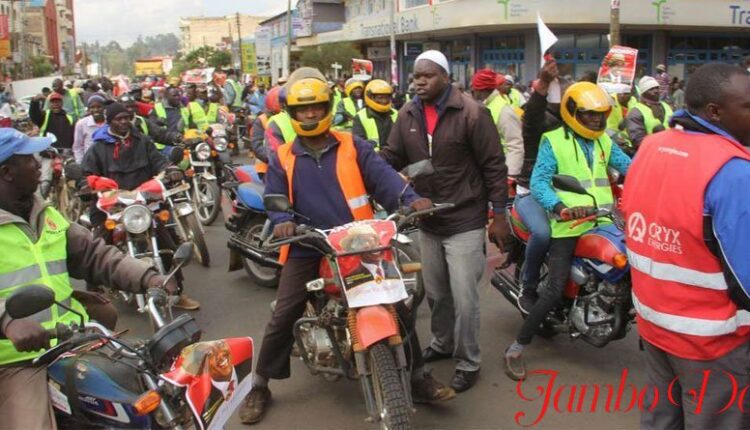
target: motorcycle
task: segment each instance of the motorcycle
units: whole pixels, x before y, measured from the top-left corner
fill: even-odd
[[[167,226],[175,228],[179,237],[182,242],[189,242],[193,243],[198,261],[205,267],[210,267],[210,255],[207,244],[205,240],[205,233],[202,225],[199,221],[197,217],[191,192],[192,188],[189,183],[183,181],[177,185],[165,196],[165,200],[170,209],[173,223]]]
[[[227,147],[226,132],[223,130],[223,136],[219,136],[222,132],[217,131],[217,137],[213,139],[193,129],[186,131],[183,143],[185,160],[189,162],[189,167],[184,171],[192,184],[191,195],[199,221],[204,225],[211,225],[218,216],[221,206],[221,195],[216,172],[215,159],[219,157],[219,151],[216,147],[217,143],[222,148],[221,152],[226,152]]]
[[[232,167],[226,176],[234,178],[223,185],[228,194],[228,200],[232,202],[231,214],[224,226],[232,233],[227,245],[230,250],[229,271],[244,269],[254,284],[262,287],[275,288],[278,284],[282,265],[279,261],[279,251],[264,249],[263,244],[271,235],[273,231],[272,222],[267,216],[263,201],[265,187],[253,164]],[[401,261],[419,261],[419,254],[409,234],[415,230],[413,226],[409,226],[395,236],[395,246]],[[409,273],[403,278],[408,290],[415,292],[417,304],[421,303],[425,294],[421,273]],[[412,167],[412,172],[416,175],[423,174]],[[228,209],[224,213],[231,213]]]
[[[153,429],[222,428],[251,388],[252,339],[248,337],[223,339],[211,342],[199,342],[202,333],[193,317],[184,314],[168,322],[159,310],[169,305],[169,299],[164,289],[152,288],[148,290],[147,308],[158,328],[150,338],[144,340],[126,341],[120,338],[121,333],[114,333],[79,314],[80,321],[68,325],[59,323],[54,327],[47,327],[54,346],[32,361],[32,365],[47,370],[49,391],[57,422],[64,428],[149,428]],[[67,306],[56,301],[54,292],[45,286],[31,285],[20,289],[6,300],[6,310],[12,318],[28,318],[39,312],[49,312],[53,305],[70,310]],[[236,389],[218,396],[213,388],[214,366],[224,374],[236,375]],[[189,261],[192,247],[185,243],[174,253],[175,266],[169,277]],[[226,359],[215,364],[209,359],[215,352]]]
[[[76,223],[85,210],[85,206],[77,194],[77,182],[84,176],[80,165],[69,155],[62,154],[54,148],[50,148],[42,156],[51,160],[52,176],[52,180],[46,198],[69,220]]]
[[[297,227],[294,236],[279,240],[266,239],[263,246],[270,248],[293,244],[314,249],[324,255],[320,267],[320,278],[307,282],[306,287],[311,296],[303,316],[295,323],[293,331],[297,350],[312,374],[321,374],[331,382],[342,378],[359,379],[369,420],[389,429],[411,429],[412,407],[410,374],[404,349],[405,342],[400,333],[396,305],[401,302],[410,309],[415,309],[413,292],[408,292],[400,273],[414,273],[422,270],[419,262],[402,262],[392,240],[400,227],[419,216],[424,216],[453,205],[443,205],[419,212],[394,214],[385,220],[371,220],[357,221],[329,230],[320,230],[302,226]],[[293,213],[287,196],[269,194],[264,197],[264,206],[271,211]]]
[[[560,190],[590,196],[594,201],[594,207],[587,217],[571,221],[571,228],[588,221],[594,221],[596,226],[581,236],[578,241],[568,283],[564,290],[562,302],[546,316],[538,331],[539,336],[550,337],[565,332],[573,339],[579,338],[596,347],[603,347],[612,341],[624,338],[635,318],[631,295],[631,281],[625,245],[624,224],[621,214],[615,210],[597,206],[595,200],[573,176],[557,175],[553,177],[553,186]],[[521,269],[524,263],[525,241],[530,237],[514,207],[508,207],[506,212],[514,240],[505,263],[494,270],[490,283],[517,309],[521,287]],[[542,268],[539,289],[543,289],[548,281],[546,264]],[[599,224],[601,218],[608,218],[613,223]]]

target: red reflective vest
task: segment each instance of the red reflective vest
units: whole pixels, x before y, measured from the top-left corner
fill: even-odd
[[[750,340],[750,312],[740,310],[730,298],[719,260],[705,245],[703,232],[704,193],[711,180],[724,164],[733,158],[750,160],[750,156],[742,146],[720,136],[689,133],[675,129],[647,136],[629,170],[624,187],[623,208],[627,222],[627,244],[633,287],[633,299],[639,333],[647,341],[675,356],[695,360],[712,360],[722,356]]]
[[[337,132],[331,130],[330,132],[339,143],[336,155],[336,171],[338,182],[352,214],[354,220],[363,220],[375,218],[373,212],[359,166],[357,159],[357,152],[351,132]],[[288,186],[288,197],[290,202],[294,203],[294,192],[293,187],[294,169],[296,158],[292,150],[294,141],[279,146],[277,153],[280,165],[286,174]],[[280,260],[283,264],[288,256],[289,248],[284,246],[281,250]]]

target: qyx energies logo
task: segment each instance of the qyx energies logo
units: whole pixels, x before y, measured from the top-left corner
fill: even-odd
[[[641,212],[634,212],[628,217],[627,228],[627,239],[636,242],[641,243],[645,242],[648,246],[663,252],[678,254],[683,254],[680,241],[681,231],[666,226],[655,222],[649,223]]]
[[[652,3],[656,10],[656,14],[657,24],[661,24],[662,22],[662,6],[669,0],[654,0]]]
[[[647,227],[645,218],[642,214],[638,212],[634,212],[628,219],[628,233],[630,238],[637,242],[642,243],[645,236],[647,232]]]

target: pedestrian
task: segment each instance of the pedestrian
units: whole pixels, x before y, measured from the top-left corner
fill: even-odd
[[[672,99],[674,110],[679,110],[683,109],[685,104],[685,100],[684,81],[679,81],[674,85],[674,90],[672,94]]]
[[[52,88],[52,92],[59,94],[63,102],[62,104],[63,108],[68,114],[72,116],[74,124],[85,115],[85,110],[83,102],[77,92],[64,87],[62,79],[57,78],[53,81]],[[43,109],[49,109],[49,97]]]
[[[638,88],[640,96],[640,101],[629,110],[625,120],[625,126],[630,140],[636,151],[645,137],[669,128],[669,121],[673,113],[671,108],[666,102],[659,100],[660,89],[659,84],[655,78],[648,76],[643,76],[638,83]]]
[[[250,112],[254,117],[262,113],[265,104],[266,90],[265,83],[259,80],[257,87],[254,91],[251,88],[251,92],[248,96],[248,104],[250,108]]]
[[[677,113],[671,121],[679,127],[646,138],[625,180],[623,206],[628,226],[626,242],[631,270],[633,303],[647,372],[648,395],[641,408],[641,429],[750,429],[750,415],[746,414],[747,398],[736,400],[738,387],[750,387],[750,324],[747,317],[750,306],[750,267],[747,263],[750,237],[750,200],[746,198],[750,174],[750,76],[745,69],[733,65],[712,63],[702,66],[693,72],[685,92],[686,110]]]
[[[103,96],[95,94],[88,97],[88,108],[89,114],[77,122],[75,126],[74,137],[72,148],[75,161],[80,164],[83,160],[85,153],[93,143],[93,133],[105,124],[104,109],[105,100]]]
[[[490,238],[501,248],[509,233],[504,211],[507,198],[507,169],[497,129],[488,110],[469,96],[454,89],[449,80],[450,67],[446,57],[440,51],[430,50],[417,57],[414,72],[414,81],[417,96],[402,108],[394,125],[385,148],[380,153],[397,171],[414,162],[430,158],[437,174],[415,180],[418,194],[437,202],[456,204],[453,209],[440,212],[420,222],[420,246],[427,296],[431,306],[432,342],[423,352],[426,363],[454,357],[457,367],[450,385],[458,392],[471,388],[478,379],[481,363],[479,340],[479,304],[478,287],[486,266],[485,231],[488,221],[488,207],[491,202],[494,218],[489,228]]]
[[[663,101],[669,99],[670,95],[670,81],[671,77],[666,70],[666,66],[662,64],[658,64],[656,68],[657,73],[655,78],[659,85],[659,100]]]
[[[74,139],[74,131],[75,121],[74,116],[66,112],[63,106],[63,97],[59,92],[53,91],[50,94],[45,103],[50,107],[42,112],[36,110],[42,105],[39,103],[31,105],[29,115],[31,121],[39,127],[39,136],[44,137],[50,135],[54,135],[56,139],[52,146],[56,149],[63,153],[71,152]],[[40,193],[43,198],[47,198],[53,181],[52,159],[47,154],[40,158],[41,167],[41,174]]]
[[[227,77],[223,87],[223,98],[226,106],[233,112],[242,108],[243,104],[242,93],[244,88],[237,81],[237,73],[231,68],[227,73]]]

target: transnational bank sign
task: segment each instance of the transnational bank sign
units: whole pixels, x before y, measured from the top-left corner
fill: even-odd
[[[588,23],[609,24],[610,0],[578,0],[574,1],[550,0],[443,0],[432,5],[426,5],[400,10],[395,14],[394,32],[399,35],[413,33],[432,32],[443,29],[470,28],[486,26],[519,25],[535,25],[538,11],[547,24],[573,24]],[[740,28],[750,26],[750,0],[628,0],[621,2],[620,15],[621,23],[657,27],[668,26],[736,27]],[[353,40],[389,37],[391,33],[390,15],[381,10],[368,14],[366,7],[351,6],[348,20],[342,31],[344,39]],[[368,0],[355,0],[346,3],[357,5]]]

